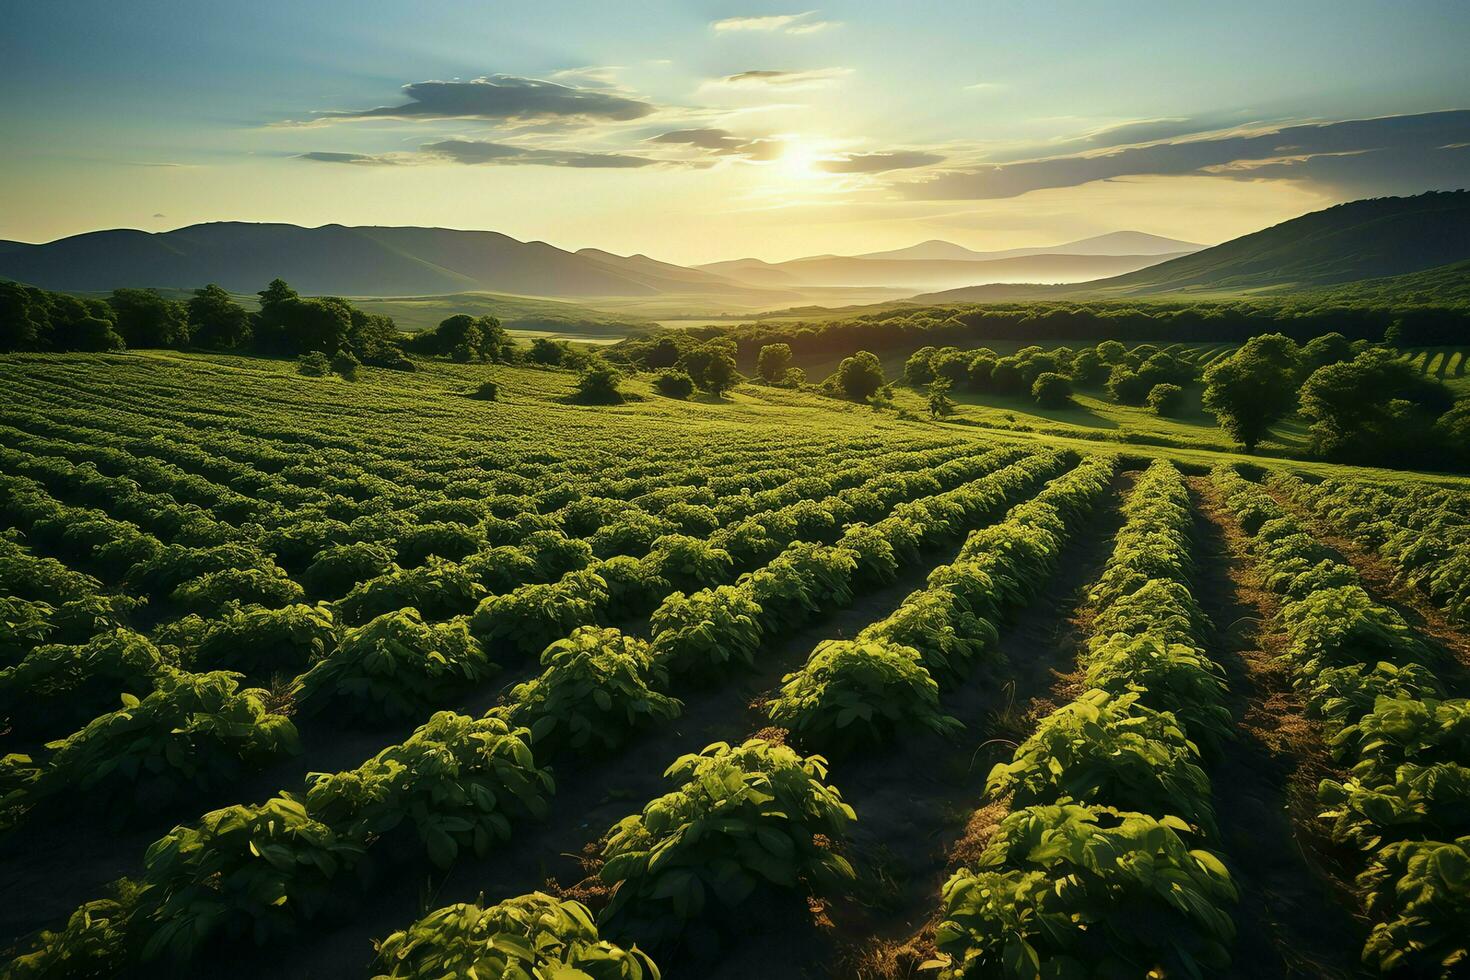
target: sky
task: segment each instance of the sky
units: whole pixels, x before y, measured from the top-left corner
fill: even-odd
[[[1129,228],[1210,245],[1343,200],[1470,186],[1470,4],[1462,0],[1233,0],[1229,3],[1049,0],[822,3],[498,0],[253,0],[249,4],[169,0],[52,0],[8,4],[0,56],[0,238],[39,242],[111,226],[161,231],[211,219],[482,228],[569,248],[594,247],[685,263],[893,249],[936,237],[981,250],[1046,245]]]

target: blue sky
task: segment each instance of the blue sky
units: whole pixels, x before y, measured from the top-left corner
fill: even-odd
[[[1467,185],[1470,160],[1469,70],[1470,4],[1459,2],[1091,3],[736,3],[256,2],[249,4],[61,1],[12,5],[0,44],[0,237],[38,241],[103,227],[165,228],[218,219],[485,227],[569,247],[593,246],[681,261],[871,250],[937,237],[980,248],[1043,244],[1129,227],[1204,242],[1218,241],[1350,197]]]

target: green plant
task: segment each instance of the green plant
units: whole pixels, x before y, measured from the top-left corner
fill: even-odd
[[[675,673],[693,673],[707,676],[719,674],[731,665],[753,666],[763,635],[763,611],[744,588],[720,586],[688,595],[678,592],[669,595],[651,617],[654,657]]]
[[[610,601],[607,582],[592,570],[570,572],[556,583],[527,585],[507,594],[488,597],[479,604],[470,620],[470,630],[486,644],[503,644],[524,655],[538,654],[550,643],[580,625],[598,620]]]
[[[414,608],[381,615],[363,626],[346,630],[338,647],[299,679],[300,699],[304,711],[320,712],[329,705],[342,716],[372,723],[421,717],[458,689],[486,679],[497,670],[461,619],[441,624],[427,624]]]
[[[613,886],[611,899],[599,921],[653,937],[655,942],[674,939],[687,921],[700,917],[711,899],[727,912],[741,907],[761,885],[782,889],[823,888],[853,880],[853,867],[836,851],[855,815],[834,788],[825,784],[826,766],[821,757],[803,757],[785,746],[754,738],[737,747],[719,742],[677,760],[664,775],[682,782],[679,788],[649,803],[640,814],[624,818],[610,831],[603,849],[602,880]]]
[[[987,780],[987,793],[995,797],[1011,794],[1016,807],[1053,804],[1064,799],[1181,818],[1209,835],[1215,830],[1207,776],[1198,764],[1198,751],[1179,726],[1173,714],[1144,707],[1137,692],[1116,695],[1093,690],[1054,711],[1016,751],[1012,761],[995,765]]]
[[[1452,977],[1470,960],[1470,944],[1464,924],[1470,920],[1470,834],[1448,842],[1414,840],[1392,843],[1379,851],[1357,882],[1367,895],[1367,910],[1381,920],[1373,929],[1363,951],[1363,961],[1383,972],[1401,971],[1416,975]]]
[[[234,673],[220,672],[194,674],[168,669],[156,679],[156,689],[141,700],[125,693],[121,709],[99,716],[68,738],[47,744],[53,753],[27,795],[34,802],[65,797],[102,810],[121,820],[171,804],[187,792],[203,792],[232,784],[243,774],[282,754],[300,751],[296,730],[290,720],[265,708],[262,690],[240,690]]]
[[[1030,807],[1012,813],[1002,821],[976,866],[958,871],[942,888],[943,917],[934,934],[939,957],[926,964],[945,980],[988,977],[1027,980],[1037,977],[1178,977],[1202,980],[1228,967],[1235,930],[1228,907],[1237,897],[1226,868],[1210,851],[1190,849],[1183,839],[1190,832],[1184,821],[1062,801],[1055,805]]]
[[[251,676],[266,676],[276,671],[301,671],[325,656],[336,645],[336,626],[329,606],[297,604],[280,609],[268,609],[256,606],[241,607],[232,603],[225,606],[219,618],[205,621],[184,619],[158,632],[159,643],[174,642],[183,647],[190,665],[197,668],[237,670]]]
[[[47,645],[36,648],[15,666],[0,671],[0,716],[7,717],[12,728],[28,732],[54,732],[71,730],[117,703],[119,694],[145,695],[152,689],[154,680],[175,662],[141,635],[121,627],[98,635],[82,646]]]
[[[478,719],[443,710],[435,714],[401,744],[390,746],[357,768],[333,774],[312,774],[304,801],[309,815],[355,840],[366,842],[413,832],[436,867],[448,868],[463,849],[482,857],[494,846],[510,839],[513,821],[545,817],[554,783],[548,771],[537,767],[531,750],[529,732],[491,715]],[[409,853],[399,841],[382,849],[394,857]]]
[[[553,754],[563,749],[582,750],[595,742],[608,751],[624,743],[638,726],[673,720],[680,714],[682,703],[661,692],[669,684],[665,667],[653,657],[647,643],[614,630],[588,626],[575,629],[567,638],[554,642],[542,653],[543,674],[518,686],[509,694],[510,716],[516,724],[527,726],[538,750]]]
[[[310,817],[302,803],[283,795],[258,805],[229,807],[206,814],[198,824],[177,827],[150,847],[146,853],[139,928],[146,939],[140,953],[144,961],[168,954],[178,961],[188,960],[212,938],[251,939],[258,945],[295,932],[299,926],[315,918],[337,898],[341,875],[353,869],[363,856],[363,844]]]
[[[482,903],[452,905],[430,913],[405,930],[390,935],[378,948],[376,980],[440,977],[526,978],[608,980],[659,980],[660,974],[652,960],[635,945],[625,949],[601,938],[589,910],[583,904],[537,892],[505,900],[487,908]]]
[[[860,638],[856,641],[829,640],[819,644],[801,669],[784,677],[781,692],[767,704],[771,724],[791,729],[804,743],[830,750],[846,750],[865,743],[881,744],[894,733],[923,728],[947,736],[963,727],[957,720],[940,712],[937,685],[911,648],[881,640]]]

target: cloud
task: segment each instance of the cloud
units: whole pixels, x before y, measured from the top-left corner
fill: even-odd
[[[717,156],[731,156],[761,162],[779,159],[785,151],[786,141],[777,138],[761,137],[748,138],[738,136],[724,129],[708,128],[699,128],[667,132],[650,138],[646,142],[686,145],[700,149]]]
[[[396,165],[401,162],[398,158],[392,155],[378,155],[343,152],[319,151],[313,151],[300,154],[296,158],[320,162],[368,166]]]
[[[421,153],[457,163],[475,165],[539,165],[583,169],[626,169],[643,167],[655,164],[654,160],[625,154],[549,149],[527,148],[497,142],[468,140],[444,140],[422,146]]]
[[[788,89],[824,87],[832,84],[842,77],[852,73],[852,68],[825,68],[821,69],[791,70],[749,70],[708,82],[707,86],[743,89],[760,89],[773,88]]]
[[[986,81],[981,81],[964,86],[963,89],[967,91],[988,92],[1000,91],[1005,89],[1009,86],[1003,83]]]
[[[934,153],[918,151],[889,151],[885,152],[853,153],[839,158],[818,161],[812,165],[815,169],[836,174],[865,174],[923,167],[943,162],[947,158]]]
[[[441,163],[506,166],[533,165],[583,169],[631,169],[657,164],[655,160],[626,154],[526,147],[490,141],[451,139],[424,144],[414,153],[369,154],[317,151],[299,154],[296,159],[357,166],[396,166]]]
[[[463,118],[511,122],[558,120],[605,121],[630,121],[655,113],[657,107],[638,99],[606,90],[608,69],[575,69],[562,74],[583,84],[572,85],[546,80],[499,74],[486,76],[467,81],[424,81],[403,86],[406,103],[357,111],[334,111],[322,113],[316,119],[321,122],[370,119],[422,120]]]
[[[811,19],[817,11],[811,10],[800,13],[788,14],[728,17],[711,23],[711,28],[718,33],[745,32],[785,33],[791,35],[803,35],[815,33],[838,26],[838,22]]]
[[[1286,125],[1277,124],[1202,132],[1189,120],[1149,120],[1098,131],[1079,139],[1083,145],[1101,149],[989,164],[942,172],[928,180],[907,182],[900,187],[910,199],[975,200],[1012,197],[1048,188],[1074,187],[1100,180],[1137,176],[1215,175],[1227,179],[1277,178],[1317,183],[1343,193],[1362,195],[1410,192],[1470,184],[1470,152],[1453,145],[1470,139],[1470,109],[1374,118]]]

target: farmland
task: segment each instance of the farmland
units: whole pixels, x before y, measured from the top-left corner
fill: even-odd
[[[563,965],[599,978],[1119,976],[1454,975],[1467,957],[1470,751],[1470,479],[1234,455],[1227,444],[1123,445],[1035,427],[934,419],[756,382],[686,400],[660,397],[644,374],[625,379],[621,404],[583,404],[575,371],[424,359],[413,373],[363,366],[354,379],[299,374],[284,360],[157,350],[112,354],[14,354],[1,358],[0,455],[0,858],[5,864],[0,930],[9,976],[552,976]],[[1189,355],[1206,364],[1230,348],[1206,344]],[[495,400],[470,397],[493,378]]]

